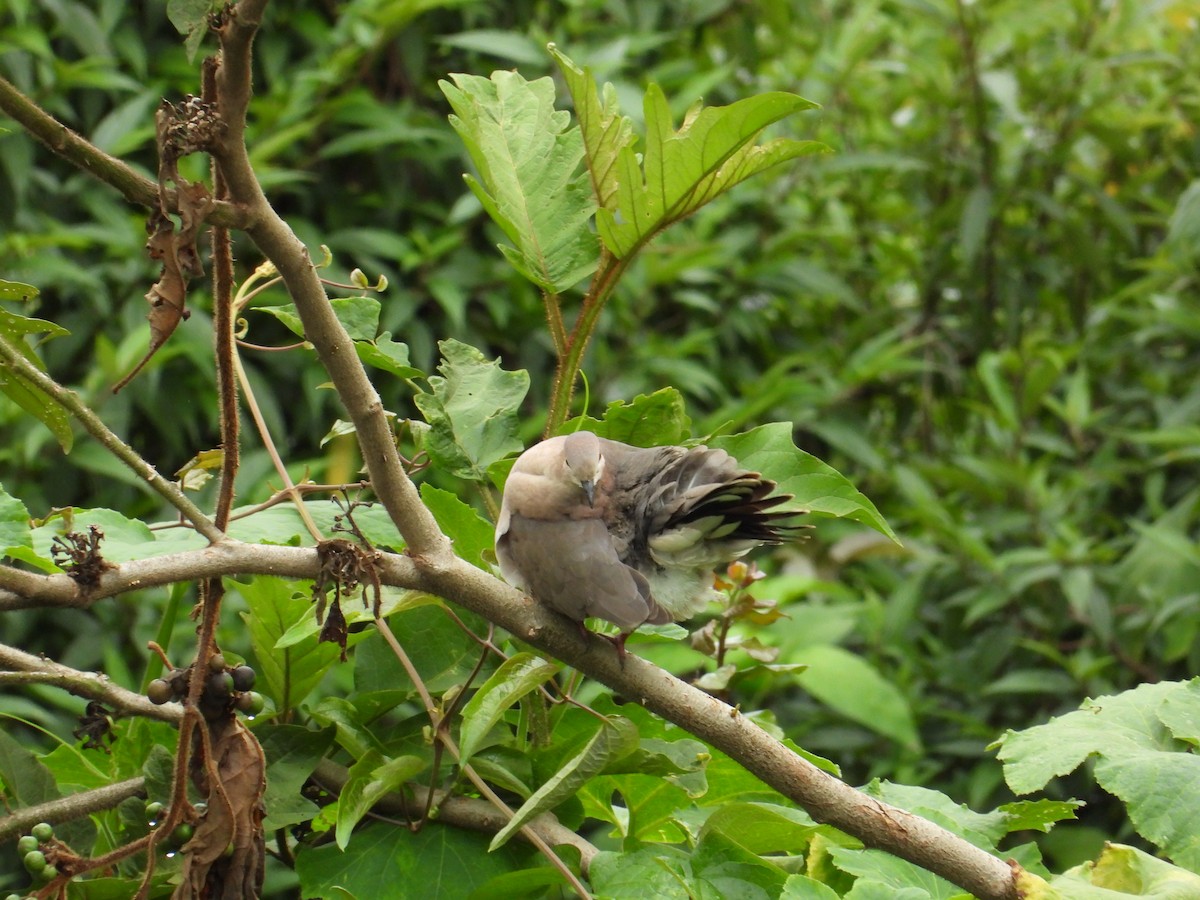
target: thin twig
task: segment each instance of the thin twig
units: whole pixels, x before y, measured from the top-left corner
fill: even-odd
[[[4,339],[0,336],[0,362],[15,371],[25,380],[33,384],[72,414],[101,445],[143,480],[212,543],[220,542],[225,535],[184,493],[175,483],[165,478],[130,446],[113,433],[93,411],[83,403],[75,392],[64,388],[30,362]]]

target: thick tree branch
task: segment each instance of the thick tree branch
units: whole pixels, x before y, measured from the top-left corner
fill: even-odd
[[[253,171],[244,143],[246,109],[251,92],[250,49],[267,0],[245,0],[237,5],[220,32],[224,60],[218,74],[219,115],[227,128],[220,147],[213,152],[226,179],[231,198],[248,209],[252,223],[246,230],[251,239],[276,267],[295,304],[308,338],[335,384],[339,396],[357,430],[357,436],[373,488],[406,542],[410,555],[434,563],[452,558],[451,548],[405,472],[382,402],[367,376],[349,336],[336,317],[305,246],[269,204]]]
[[[85,590],[67,574],[43,575],[0,565],[0,612],[42,606],[85,608],[99,600],[129,591],[215,577],[253,574],[308,579],[317,577],[321,565],[315,549],[245,543],[227,540],[201,549],[122,563],[102,574],[96,586]],[[384,583],[399,587],[418,589],[421,582],[412,561],[401,555],[385,554]]]
[[[430,591],[485,616],[524,641],[543,650],[721,750],[769,786],[805,808],[816,819],[854,835],[870,847],[884,850],[933,872],[987,900],[1016,900],[1015,877],[1009,865],[930,821],[873,799],[808,762],[744,717],[736,709],[631,654],[622,665],[611,645],[597,637],[584,640],[575,624],[552,613],[473,566],[458,560],[443,570],[426,572]]]
[[[0,643],[0,669],[7,669],[7,673],[0,671],[0,685],[13,680],[19,683],[39,683],[50,684],[68,691],[74,695],[97,701],[125,714],[138,715],[163,721],[177,722],[181,714],[180,706],[174,703],[159,705],[153,704],[144,696],[114,684],[104,675],[77,670],[48,659],[30,654]],[[16,675],[15,680],[6,677]]]
[[[53,825],[83,817],[95,812],[113,808],[126,799],[144,793],[145,777],[139,776],[131,779],[17,810],[0,819],[0,843],[13,839],[24,833],[40,822],[47,822]]]
[[[155,208],[159,202],[159,189],[155,182],[139,173],[126,163],[104,152],[44,111],[23,94],[10,82],[0,76],[0,110],[20,124],[29,133],[54,153],[101,181],[115,188],[128,200],[147,208]],[[209,221],[232,228],[245,227],[246,217],[242,210],[227,202],[215,202],[208,215]],[[167,194],[171,210],[177,211],[176,191],[172,190]]]

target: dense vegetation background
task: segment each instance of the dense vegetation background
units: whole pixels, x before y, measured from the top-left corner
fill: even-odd
[[[812,663],[801,676],[748,677],[732,689],[744,708],[769,709],[789,739],[838,763],[851,784],[875,778],[933,787],[980,810],[1012,799],[988,745],[1009,728],[1028,728],[1096,696],[1197,672],[1200,361],[1200,137],[1199,4],[1192,2],[735,2],[405,3],[274,3],[259,44],[249,147],[268,194],[310,247],[329,246],[335,278],[356,267],[388,279],[380,326],[411,346],[414,366],[433,372],[439,338],[455,337],[532,375],[524,439],[540,434],[554,362],[539,295],[494,249],[501,236],[463,185],[464,155],[436,81],[450,73],[516,68],[528,79],[553,72],[547,40],[616,85],[625,112],[637,117],[645,84],[658,82],[681,114],[697,97],[716,105],[768,90],[790,90],[823,105],[787,126],[834,149],[747,183],[660,238],[625,279],[602,319],[586,361],[591,409],[671,385],[683,393],[696,436],[778,420],[794,422],[796,442],[851,477],[902,537],[902,550],[848,522],[822,523],[808,543],[759,562],[775,576],[762,587],[791,616],[762,630],[784,661]],[[76,390],[165,473],[216,443],[206,299],[193,296],[193,315],[130,387],[114,397],[108,391],[146,349],[143,292],[155,269],[142,252],[145,215],[10,128],[0,133],[0,276],[41,288],[33,313],[71,331],[42,350],[49,371]],[[155,171],[153,109],[196,88],[196,72],[161,4],[10,1],[0,16],[0,73],[98,146]],[[65,466],[49,432],[0,397],[0,482],[37,517],[71,504],[154,518],[158,502],[92,444],[80,441]],[[138,687],[167,594],[99,606],[87,612],[4,615],[0,639]],[[295,476],[333,483],[355,480],[359,463],[346,437],[323,441],[339,413],[322,371],[287,354],[246,354],[258,398]],[[1137,843],[1122,807],[1080,773],[1051,789],[1089,804],[1041,841],[1054,870],[1094,857],[1105,838]],[[0,696],[5,715],[66,737],[81,704],[48,689]],[[267,455],[248,442],[239,484],[239,503],[265,499],[272,491]],[[707,661],[683,645],[644,651],[673,671],[695,675]],[[289,333],[270,317],[250,313],[255,343],[286,344]],[[402,382],[379,383],[389,410],[419,417]],[[233,627],[221,643],[249,652]],[[243,278],[259,260],[245,247]]]

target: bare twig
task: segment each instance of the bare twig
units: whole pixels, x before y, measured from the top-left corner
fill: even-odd
[[[223,539],[223,533],[184,493],[175,483],[165,478],[130,446],[113,433],[91,409],[83,403],[75,392],[64,388],[31,363],[4,340],[0,338],[0,358],[4,365],[18,372],[24,380],[32,383],[71,413],[98,442],[132,471],[147,482],[149,486],[169,503],[202,534],[211,542],[215,543]]]

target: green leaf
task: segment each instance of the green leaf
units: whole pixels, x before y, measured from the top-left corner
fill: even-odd
[[[155,547],[156,535],[149,527],[139,520],[129,519],[114,509],[73,509],[70,514],[52,519],[32,531],[33,548],[40,555],[50,559],[54,539],[70,532],[87,534],[91,526],[97,527],[103,535],[99,545],[99,551],[103,558],[114,563],[151,558],[162,553],[161,549]]]
[[[1129,817],[1136,831],[1179,864],[1195,871],[1200,869],[1200,757],[1189,751],[1192,734],[1181,740],[1172,731],[1172,726],[1189,733],[1194,722],[1191,712],[1200,704],[1200,678],[1185,682],[1148,683],[1121,694],[1086,701],[1080,709],[1021,732],[1007,732],[998,743],[1006,781],[1016,793],[1027,793],[1043,787],[1050,779],[1071,772],[1091,756],[1097,757],[1093,773],[1099,785],[1126,803]]]
[[[998,811],[1006,814],[1006,831],[1038,830],[1048,833],[1054,824],[1062,820],[1076,819],[1075,810],[1084,805],[1081,801],[1075,800],[1060,801],[1045,799],[1025,801],[1015,801],[998,806]]]
[[[690,889],[692,871],[687,853],[671,846],[653,844],[628,852],[604,851],[596,855],[589,870],[589,876],[594,893],[598,896],[608,898],[654,898],[658,900],[694,900],[701,895]]]
[[[614,401],[609,404],[602,419],[598,420],[589,416],[579,417],[569,421],[560,429],[560,435],[582,429],[592,431],[601,437],[643,447],[672,445],[682,443],[690,434],[691,423],[684,410],[683,397],[676,388],[667,387],[648,395],[639,395],[631,401]]]
[[[341,651],[333,642],[319,643],[315,634],[286,647],[277,647],[279,640],[290,627],[302,618],[314,618],[314,613],[307,582],[293,582],[271,577],[257,577],[249,582],[236,582],[232,584],[249,605],[249,612],[241,614],[248,627],[251,644],[257,661],[256,670],[262,678],[279,711],[284,714],[294,708],[310,694],[330,667],[336,664]]]
[[[494,540],[494,526],[479,515],[476,511],[453,494],[425,483],[420,489],[422,499],[433,514],[441,530],[451,538],[456,553],[463,559],[480,568],[487,568],[483,558],[484,553],[492,551]]]
[[[73,444],[73,436],[68,413],[59,403],[37,386],[7,366],[0,365],[0,391],[22,409],[42,422],[56,438],[64,452],[69,452]],[[45,372],[45,366],[26,340],[27,335],[46,334],[48,339],[69,334],[67,330],[52,322],[15,315],[0,307],[0,341],[40,370]]]
[[[905,698],[894,685],[863,659],[837,646],[808,646],[800,651],[798,660],[809,667],[796,677],[803,688],[819,700],[849,718],[911,750],[919,750],[920,742],[911,708]]]
[[[530,82],[515,72],[497,71],[490,78],[452,73],[453,84],[440,80],[439,85],[456,113],[449,120],[463,140],[482,181],[467,175],[467,183],[490,216],[502,229],[514,247],[500,246],[506,257],[517,270],[548,293],[560,293],[593,273],[600,257],[597,238],[588,226],[595,207],[582,166],[583,144],[578,127],[570,127],[570,113],[554,109],[554,85],[549,76]]]
[[[427,767],[425,761],[415,756],[406,755],[385,760],[377,754],[369,753],[350,767],[348,779],[339,796],[335,837],[338,848],[345,850],[349,843],[354,828],[379,799],[391,792],[397,790]]]
[[[353,340],[371,342],[376,339],[381,303],[377,298],[364,296],[331,298],[330,303],[336,316]],[[298,337],[305,337],[303,324],[294,304],[254,307],[253,310],[274,316]]]
[[[485,481],[490,464],[522,449],[517,411],[529,388],[529,375],[524,370],[509,372],[500,368],[498,361],[489,361],[475,348],[454,340],[439,342],[443,360],[439,367],[440,376],[429,376],[432,393],[418,393],[413,399],[431,427],[424,444],[434,463],[454,476],[474,481]]]
[[[1088,862],[1067,871],[1050,882],[1056,900],[1112,900],[1135,897],[1157,900],[1182,900],[1200,895],[1200,876],[1132,847],[1115,843],[1108,843],[1095,863]]]
[[[309,820],[319,811],[317,805],[305,797],[302,790],[317,765],[333,743],[334,731],[330,729],[318,731],[297,725],[283,725],[263,724],[254,729],[255,736],[262,746],[267,762],[267,784],[264,799],[266,814],[263,827],[268,833]]]
[[[479,748],[489,732],[512,706],[525,696],[552,678],[560,670],[558,665],[526,651],[514,655],[499,666],[463,708],[460,736],[460,748],[463,763],[467,762]]]
[[[566,798],[573,796],[584,783],[597,774],[611,761],[632,752],[638,744],[638,730],[632,722],[622,717],[611,717],[605,721],[580,752],[569,760],[518,809],[511,820],[496,834],[489,847],[493,850],[504,845],[520,827],[541,813],[551,809]]]
[[[658,84],[649,84],[643,102],[647,133],[644,152],[639,156],[624,135],[621,123],[613,121],[615,107],[606,88],[604,106],[591,103],[589,117],[594,139],[588,149],[595,147],[602,156],[594,163],[602,174],[597,190],[607,193],[615,180],[616,189],[597,213],[597,229],[606,247],[620,260],[629,257],[670,224],[679,221],[737,184],[770,167],[798,157],[828,150],[820,142],[779,139],[760,145],[756,143],[764,127],[817,104],[792,94],[777,91],[747,98],[729,106],[702,108],[698,105],[689,110],[677,132],[674,128],[667,100]]]
[[[815,515],[849,518],[875,529],[899,544],[898,538],[871,501],[854,487],[847,478],[817,458],[797,448],[792,441],[792,426],[788,423],[771,423],[741,434],[717,437],[708,442],[710,446],[726,450],[747,468],[752,469],[777,482],[779,491],[793,495],[793,499],[780,509],[806,509]]]
[[[780,895],[778,900],[838,900],[839,895],[830,887],[805,875],[794,874],[789,876]]]
[[[359,357],[363,362],[381,369],[399,378],[404,379],[423,377],[425,373],[409,364],[409,348],[407,344],[391,340],[391,332],[384,332],[373,340],[363,341],[355,341],[355,348]]]
[[[24,548],[32,551],[32,540],[28,510],[23,503],[5,492],[0,483],[0,558],[8,555],[8,551],[15,548]]]
[[[40,292],[36,287],[27,284],[0,279],[0,301],[24,301],[36,298]]]
[[[558,63],[572,97],[586,152],[586,161],[591,176],[593,191],[600,208],[616,209],[616,195],[619,187],[617,163],[621,149],[634,146],[631,119],[620,114],[616,91],[612,84],[605,83],[602,97],[589,70],[580,68],[551,44],[548,49]]]
[[[857,879],[882,883],[888,890],[875,893],[873,897],[901,900],[915,900],[926,897],[936,900],[961,900],[964,896],[962,890],[949,882],[914,864],[879,850],[863,850],[833,846],[828,849],[835,866],[842,871],[854,875]]]
[[[59,798],[60,794],[50,770],[28,749],[24,747],[8,734],[6,730],[0,730],[0,780],[5,788],[5,796],[15,800],[18,807],[32,806]],[[12,728],[10,723],[5,728]]]
[[[823,827],[814,822],[805,812],[775,804],[764,803],[733,802],[720,805],[706,821],[700,832],[701,842],[710,832],[717,831],[747,850],[755,854],[796,853],[807,844],[808,839]]]
[[[309,844],[301,844],[296,850],[296,871],[300,881],[300,894],[306,898],[344,898],[347,892],[360,900],[375,900],[403,895],[418,885],[418,895],[446,900],[467,900],[473,891],[492,878],[525,866],[525,854],[516,849],[487,853],[488,836],[432,822],[417,832],[387,824],[372,824],[356,831],[344,852],[332,843],[315,847]]]
[[[403,645],[412,663],[430,691],[437,692],[463,685],[481,654],[478,644],[448,615],[439,602],[404,609],[387,618],[389,625]],[[411,681],[390,647],[373,631],[357,649],[355,655],[355,689],[360,692],[369,692],[412,689]],[[486,630],[483,620],[465,610],[459,609],[455,613],[473,632],[481,634]]]

